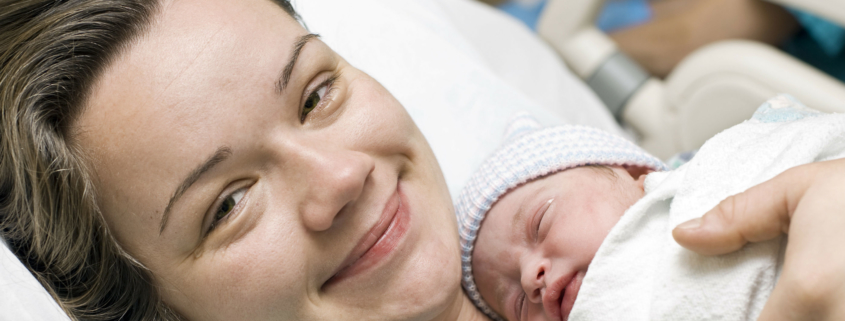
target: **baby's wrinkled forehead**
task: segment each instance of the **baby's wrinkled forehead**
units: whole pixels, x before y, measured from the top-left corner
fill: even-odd
[[[515,225],[520,222],[524,221],[525,213],[525,208],[527,200],[524,200],[525,196],[530,195],[536,191],[536,185],[530,183],[549,178],[553,176],[560,175],[573,170],[590,170],[591,174],[588,174],[598,179],[608,179],[615,180],[619,178],[611,167],[603,165],[584,165],[565,169],[558,172],[550,173],[550,174],[534,178],[511,189],[506,192],[493,203],[488,211],[488,219],[492,213],[500,211],[498,208],[507,207],[511,210],[505,212],[512,216],[512,223]],[[517,199],[517,202],[503,202],[502,200],[507,198],[510,199],[512,198]],[[479,228],[483,227],[486,220],[482,220]],[[508,197],[511,195],[516,195],[513,197]],[[513,208],[515,204],[518,208]]]

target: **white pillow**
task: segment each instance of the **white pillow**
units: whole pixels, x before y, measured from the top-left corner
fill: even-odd
[[[557,54],[520,21],[504,14],[499,10],[474,0],[434,0],[439,2],[450,21],[483,58],[485,65],[504,81],[520,91],[539,105],[574,123],[596,127],[625,136],[628,132],[622,132],[618,124],[597,96],[565,66]]]
[[[45,320],[70,320],[58,305],[41,285],[8,248],[5,242],[0,237],[0,320],[38,321]]]
[[[567,123],[589,124],[618,133],[622,133],[598,99],[566,69],[549,48],[519,23],[491,9],[469,0],[293,0],[294,5],[311,31],[320,34],[325,42],[352,64],[368,73],[383,84],[406,108],[426,137],[439,161],[451,193],[454,198],[472,173],[499,144],[509,117],[518,111],[527,111],[548,125]]]

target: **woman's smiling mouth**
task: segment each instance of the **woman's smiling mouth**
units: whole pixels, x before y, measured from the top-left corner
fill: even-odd
[[[398,183],[396,189],[386,203],[380,219],[361,239],[342,263],[339,269],[323,286],[324,290],[342,281],[363,273],[384,260],[398,247],[408,230],[410,215],[406,198]]]

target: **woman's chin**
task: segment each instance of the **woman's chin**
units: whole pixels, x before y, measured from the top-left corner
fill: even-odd
[[[412,211],[411,228],[408,233],[405,250],[412,251],[402,263],[394,277],[398,278],[396,285],[388,290],[393,295],[405,298],[409,305],[402,308],[410,312],[417,309],[437,314],[436,311],[444,311],[460,301],[462,293],[461,286],[460,254],[457,229],[450,202],[422,202],[433,198],[425,198],[426,194],[408,183],[406,191]],[[448,219],[443,219],[440,214],[449,215]],[[423,302],[427,306],[420,306]],[[418,206],[423,203],[427,206]]]

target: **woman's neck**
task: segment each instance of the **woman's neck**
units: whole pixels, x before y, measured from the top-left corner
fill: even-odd
[[[443,313],[432,321],[490,321],[490,319],[477,309],[464,293],[462,291],[453,305]]]

